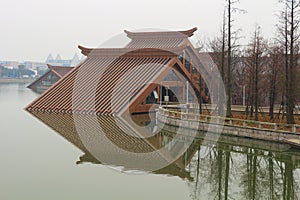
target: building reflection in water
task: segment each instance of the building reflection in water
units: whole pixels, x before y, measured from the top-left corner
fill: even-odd
[[[286,145],[265,142],[243,138],[236,138],[221,136],[217,144],[208,145],[208,142],[203,143],[204,133],[197,133],[197,137],[191,142],[189,137],[176,137],[176,132],[170,127],[164,127],[151,137],[141,138],[126,133],[126,126],[120,129],[120,122],[107,116],[96,116],[97,120],[102,130],[102,134],[105,133],[107,138],[117,147],[125,151],[131,153],[118,155],[119,150],[113,150],[104,145],[99,146],[96,140],[99,140],[99,130],[93,125],[89,124],[90,115],[68,114],[46,112],[30,111],[30,113],[54,130],[59,134],[78,148],[84,153],[79,159],[76,164],[86,163],[103,164],[111,166],[123,167],[123,171],[130,170],[137,170],[146,172],[171,176],[177,176],[188,183],[191,193],[191,199],[285,199],[287,200],[300,198],[300,192],[299,188],[300,184],[300,152],[291,149]],[[153,163],[148,160],[143,160],[142,154],[156,151],[163,148],[176,148],[179,153],[186,143],[188,143],[187,151],[181,152],[179,157],[173,162],[153,171],[149,171],[149,166]],[[148,116],[135,115],[131,118],[137,125],[146,127],[152,131],[154,125]],[[161,161],[161,153],[163,158],[170,155],[160,152],[159,155],[151,154],[154,160],[157,159]],[[74,122],[79,119],[82,123],[79,124],[86,124],[78,134],[79,127]],[[120,156],[125,156],[127,163],[120,159]],[[89,145],[93,147],[87,147]]]

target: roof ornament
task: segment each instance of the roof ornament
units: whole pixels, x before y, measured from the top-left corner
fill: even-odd
[[[198,29],[195,27],[193,28],[188,30],[182,31],[170,31],[152,32],[132,32],[125,30],[124,31],[130,39],[149,39],[154,38],[152,39],[163,38],[186,38],[190,37],[194,35],[194,32]]]

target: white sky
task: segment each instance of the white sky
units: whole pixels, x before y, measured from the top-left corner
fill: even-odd
[[[131,30],[149,28],[156,28],[172,30],[183,30],[198,27],[197,36],[200,38],[207,38],[219,34],[222,20],[223,8],[225,0],[119,0],[108,0],[106,1],[98,0],[8,0],[1,0],[0,5],[0,60],[12,60],[23,61],[27,60],[36,61],[44,61],[50,52],[54,57],[59,53],[63,59],[70,59],[76,52],[79,53],[76,45],[80,44],[87,47],[96,47],[117,34],[122,33],[124,29]],[[277,19],[275,15],[278,10],[278,0],[240,0],[238,7],[248,10],[246,14],[235,14],[235,28],[242,28],[241,35],[248,37],[252,33],[256,23],[260,24],[264,35],[268,37],[273,37]]]

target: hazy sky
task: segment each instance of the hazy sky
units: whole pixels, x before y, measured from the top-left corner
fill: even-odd
[[[131,30],[147,28],[156,28],[172,30],[183,30],[198,26],[197,36],[202,39],[211,37],[219,33],[220,30],[225,0],[115,0],[110,0],[106,1],[98,0],[10,0],[1,0],[0,23],[0,60],[14,60],[23,61],[27,60],[36,61],[44,61],[50,52],[54,56],[59,53],[63,59],[70,59],[76,52],[79,53],[76,45],[80,44],[87,47],[96,47],[110,38],[126,30]],[[243,32],[240,35],[249,36],[253,31],[256,23],[260,24],[264,35],[271,38],[275,29],[274,26],[277,20],[275,15],[278,10],[278,0],[240,0],[238,7],[248,10],[246,14],[235,14],[235,28],[242,28]]]

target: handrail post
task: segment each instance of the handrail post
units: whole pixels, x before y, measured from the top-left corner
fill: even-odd
[[[275,131],[278,131],[278,125],[279,124],[275,123],[274,128]]]
[[[292,132],[295,133],[297,132],[297,129],[295,123],[292,128]]]

